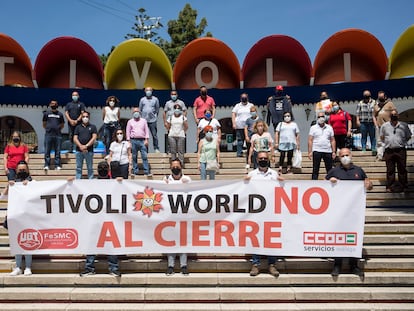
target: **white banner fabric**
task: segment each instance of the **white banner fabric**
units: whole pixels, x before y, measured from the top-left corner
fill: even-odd
[[[237,181],[231,180],[197,181],[187,184],[169,184],[159,181],[76,180],[71,182],[63,180],[34,181],[26,185],[18,183],[10,187],[8,211],[9,235],[12,254],[131,254],[154,253],[240,253],[282,256],[335,257],[361,257],[363,241],[366,196],[363,181],[339,181],[335,184],[325,181]]]

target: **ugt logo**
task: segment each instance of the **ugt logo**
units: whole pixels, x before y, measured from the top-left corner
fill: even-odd
[[[162,205],[160,204],[162,200],[162,193],[154,193],[153,188],[149,188],[147,185],[143,192],[137,192],[137,194],[133,195],[135,200],[136,200],[134,204],[134,211],[142,211],[143,215],[145,215],[149,217],[151,217],[152,213],[155,212],[159,213],[162,208]]]

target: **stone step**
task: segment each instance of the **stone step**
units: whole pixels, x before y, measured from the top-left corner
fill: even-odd
[[[296,302],[292,303],[269,303],[260,301],[253,303],[199,303],[127,303],[123,302],[113,303],[99,303],[101,302],[88,303],[2,303],[2,310],[7,311],[102,311],[118,311],[122,310],[127,311],[137,310],[148,311],[228,311],[320,311],[324,310],[337,311],[413,311],[413,303],[400,303],[396,302],[382,303],[372,303],[368,302],[356,303],[331,303],[327,302],[321,303],[300,303]]]
[[[94,301],[116,303],[128,302],[133,303],[146,302],[144,303],[177,302],[196,303],[202,301],[206,303],[228,302],[251,303],[258,301],[277,303],[296,302],[302,303],[307,302],[335,302],[339,303],[348,302],[356,303],[371,302],[391,302],[414,303],[414,287],[391,287],[387,286],[373,287],[346,287],[331,285],[333,286],[321,287],[298,287],[294,286],[284,287],[271,286],[261,287],[254,286],[230,287],[177,287],[167,288],[163,286],[149,287],[142,286],[122,287],[111,286],[107,291],[100,287],[20,287],[8,287],[0,288],[0,299],[3,303],[17,301],[35,302],[39,301],[52,303],[59,302],[89,302]]]
[[[251,266],[251,256],[235,257],[230,255],[227,257],[206,258],[191,256],[188,261],[188,268],[191,273],[222,273],[226,272],[239,273],[249,273]],[[56,256],[44,257],[34,256],[32,268],[34,273],[38,274],[61,273],[78,273],[84,269],[85,257],[80,255],[63,257]],[[307,273],[313,274],[318,273],[322,273],[329,274],[332,269],[333,263],[333,259],[313,258],[285,258],[287,259],[277,261],[276,265],[282,274],[289,273],[296,273],[300,274]],[[410,257],[368,257],[368,260],[363,260],[358,264],[367,272],[414,272],[414,258]],[[167,266],[167,262],[165,256],[140,257],[136,256],[132,257],[120,257],[120,268],[122,272],[126,274],[135,273],[165,273]],[[0,273],[9,273],[15,265],[13,257],[3,257],[0,260]],[[99,273],[106,273],[108,270],[106,256],[99,256],[95,266]],[[266,270],[267,262],[263,259],[263,269]],[[350,271],[346,264],[344,265],[344,272]]]

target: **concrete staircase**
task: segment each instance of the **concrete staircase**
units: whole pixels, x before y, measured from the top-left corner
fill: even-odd
[[[266,262],[262,264],[263,273],[256,277],[250,277],[248,273],[250,269],[249,255],[239,254],[191,254],[189,258],[189,276],[183,276],[178,271],[172,276],[165,276],[166,258],[161,254],[150,254],[120,257],[121,279],[107,274],[106,256],[99,257],[96,265],[98,274],[94,276],[79,277],[78,273],[84,268],[84,257],[79,254],[70,255],[34,256],[32,276],[8,276],[15,262],[9,252],[7,230],[0,228],[0,310],[191,310],[397,310],[414,310],[414,189],[411,184],[408,192],[399,194],[385,193],[385,162],[376,162],[370,153],[354,152],[354,163],[362,166],[374,183],[374,189],[368,193],[364,245],[364,257],[359,266],[365,270],[365,277],[360,277],[350,274],[346,267],[339,277],[333,278],[330,274],[333,262],[326,258],[287,258],[276,263],[281,274],[277,279],[267,274]],[[31,155],[30,167],[35,180],[67,178],[74,175],[75,167],[74,155],[65,155],[63,170],[44,173],[42,155]],[[234,153],[222,153],[222,168],[216,179],[241,179],[245,174],[244,159],[235,157]],[[169,170],[169,157],[163,154],[149,154],[154,179],[161,179]],[[199,179],[195,154],[186,154],[185,172],[195,180]],[[287,179],[310,179],[311,163],[304,155],[303,167],[292,175],[285,175]],[[410,183],[413,184],[414,152],[409,150],[408,162]],[[2,201],[0,205],[0,224],[3,220],[8,202]],[[5,187],[6,181],[3,175],[0,180],[0,188]],[[95,164],[103,158],[99,155],[95,155]],[[145,176],[133,176],[139,180]],[[321,169],[320,179],[325,175]]]

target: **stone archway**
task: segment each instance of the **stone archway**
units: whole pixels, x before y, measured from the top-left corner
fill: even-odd
[[[23,142],[28,145],[30,153],[37,153],[38,149],[38,138],[35,129],[24,119],[17,116],[7,115],[0,117],[0,149],[3,154],[5,146],[6,146],[13,131],[17,131],[21,132]]]

